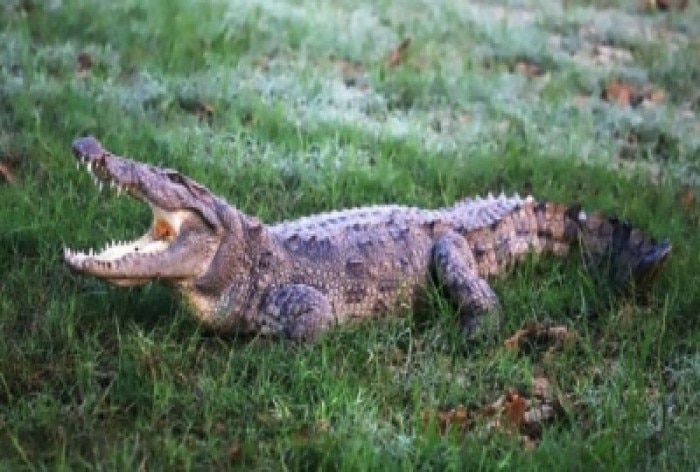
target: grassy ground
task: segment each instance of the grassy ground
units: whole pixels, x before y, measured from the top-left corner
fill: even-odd
[[[494,2],[233,1],[170,0],[106,2],[93,0],[8,1],[0,7],[0,399],[0,469],[178,470],[215,468],[384,470],[388,469],[689,470],[700,468],[700,235],[700,208],[695,200],[700,174],[700,11],[644,11],[637,1],[619,2],[618,9],[602,9],[610,2],[546,1]],[[578,334],[575,342],[550,353],[535,349],[515,353],[501,344],[471,344],[458,337],[452,311],[437,296],[427,312],[338,330],[312,345],[292,346],[275,340],[223,338],[201,331],[191,316],[161,286],[119,291],[96,281],[72,277],[60,262],[61,246],[96,246],[108,239],[129,239],[148,225],[149,211],[136,203],[100,197],[84,173],[77,174],[68,148],[74,136],[94,133],[116,152],[184,171],[244,210],[269,221],[358,204],[388,202],[438,206],[465,195],[494,191],[531,191],[552,200],[573,201],[623,217],[674,243],[674,255],[645,306],[607,298],[574,261],[531,261],[494,283],[507,315],[504,338],[531,321],[557,323]],[[557,397],[568,399],[558,416],[536,433],[534,449],[507,428],[495,427],[480,412],[510,388],[530,396],[534,376],[547,378]],[[444,424],[454,408],[465,408],[470,418],[449,428]]]

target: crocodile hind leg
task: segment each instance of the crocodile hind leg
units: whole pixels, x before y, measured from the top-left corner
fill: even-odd
[[[297,340],[310,338],[322,331],[336,324],[336,320],[333,314],[328,298],[318,290],[310,286],[301,284],[289,284],[273,290],[268,294],[263,303],[260,331],[272,334],[279,334]]]
[[[448,233],[440,238],[435,244],[433,250],[433,262],[438,281],[444,288],[452,300],[457,304],[460,314],[460,323],[468,336],[498,334],[500,304],[497,296],[485,279],[479,276],[476,269],[476,261],[466,240],[456,233]]]

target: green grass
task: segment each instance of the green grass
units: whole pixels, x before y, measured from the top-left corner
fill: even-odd
[[[32,2],[16,0],[0,6],[0,160],[12,163],[17,182],[0,186],[0,470],[179,470],[183,469],[468,470],[692,470],[700,467],[700,234],[700,207],[680,201],[679,194],[697,191],[700,161],[697,39],[700,35],[700,10],[692,6],[683,15],[640,12],[632,1],[619,10],[600,10],[604,2],[518,2],[518,7],[451,1],[434,8],[417,1],[204,2],[192,0],[107,3],[91,0]],[[536,351],[514,354],[499,344],[468,343],[457,334],[454,312],[437,296],[422,313],[337,330],[314,344],[294,345],[270,339],[222,337],[200,330],[193,317],[161,286],[119,290],[94,280],[73,277],[61,263],[61,246],[84,247],[132,237],[148,224],[148,210],[133,202],[100,197],[84,173],[77,173],[69,149],[72,139],[84,133],[95,134],[113,151],[182,170],[247,212],[271,221],[353,205],[392,202],[436,207],[476,193],[521,191],[618,215],[674,243],[674,253],[646,305],[613,301],[572,261],[532,260],[493,283],[507,315],[503,338],[533,320],[561,323],[578,333],[579,341],[548,358]],[[489,431],[484,423],[442,436],[423,420],[425,413],[464,404],[472,412],[513,388],[526,392],[534,373],[544,373],[558,392],[576,403],[544,430],[537,449],[527,452],[512,435]],[[654,106],[620,107],[600,99],[605,83],[617,77],[666,90],[667,101]],[[405,37],[413,38],[402,65],[388,68],[384,57]],[[543,77],[528,77],[513,71],[515,63],[526,59],[544,67]],[[199,117],[180,106],[184,99],[213,106],[211,120]],[[76,76],[78,54],[89,54],[93,64],[85,78]],[[624,59],[600,59],[601,44],[627,51]],[[342,68],[354,63],[352,81]]]

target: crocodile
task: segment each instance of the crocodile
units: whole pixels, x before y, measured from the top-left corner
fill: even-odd
[[[161,280],[181,293],[204,326],[219,332],[250,332],[302,340],[312,338],[331,327],[367,318],[399,313],[415,305],[428,287],[438,286],[453,303],[466,335],[473,336],[498,326],[501,310],[498,298],[487,279],[506,272],[514,263],[530,254],[550,253],[563,256],[577,248],[587,266],[604,267],[610,284],[622,290],[633,285],[637,290],[647,288],[672,250],[669,240],[659,242],[621,220],[596,213],[587,214],[579,205],[557,204],[515,194],[464,199],[447,208],[427,209],[395,205],[370,206],[329,212],[269,225],[238,210],[202,185],[172,169],[154,166],[116,155],[106,150],[98,140],[89,136],[76,139],[71,147],[79,168],[84,165],[100,188],[105,184],[150,206],[154,220],[143,236],[130,242],[110,242],[100,252],[90,249],[85,252],[64,248],[64,261],[72,271],[102,279],[117,286],[133,286]]]

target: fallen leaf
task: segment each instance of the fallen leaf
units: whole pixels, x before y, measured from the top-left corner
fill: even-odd
[[[330,422],[323,420],[321,420],[312,425],[306,426],[295,432],[292,436],[295,442],[299,445],[304,445],[317,439],[320,435],[328,433],[330,429]]]
[[[20,12],[21,14],[25,15],[32,12],[35,8],[35,3],[31,0],[20,0],[16,6],[16,11]]]
[[[570,340],[572,336],[569,331],[569,329],[565,326],[554,326],[546,329],[546,336],[550,339],[555,341],[564,342]]]
[[[226,424],[222,422],[216,422],[212,427],[212,431],[216,436],[221,435],[225,433],[227,429]]]
[[[242,458],[243,454],[243,449],[240,443],[234,442],[229,446],[228,451],[228,458],[230,463],[235,463],[239,462]]]
[[[606,84],[602,97],[604,100],[622,107],[639,104],[643,98],[635,89],[631,84],[617,80],[612,80]]]
[[[540,65],[536,63],[522,60],[516,63],[514,68],[515,72],[528,77],[538,77],[544,75],[545,69]]]
[[[592,54],[592,58],[596,64],[603,65],[610,65],[619,63],[630,62],[633,60],[632,53],[627,49],[603,44],[599,44],[594,47]]]
[[[532,395],[535,397],[546,400],[552,398],[552,388],[549,381],[546,377],[533,377],[532,382]]]
[[[658,105],[656,106],[663,104],[666,100],[666,92],[662,89],[654,89],[649,91],[644,94],[644,104]]]
[[[650,386],[646,388],[646,396],[649,401],[658,401],[661,396],[661,395],[658,388],[653,386]]]
[[[523,414],[521,425],[533,426],[537,425],[538,426],[547,421],[553,419],[555,415],[555,411],[552,405],[544,404],[526,410]]]
[[[386,61],[388,66],[392,68],[399,66],[403,62],[405,54],[409,47],[412,41],[411,37],[405,37],[398,46],[391,51],[387,57]]]
[[[516,389],[509,389],[506,395],[503,407],[504,413],[511,427],[515,430],[519,430],[525,419],[525,413],[527,409],[527,401],[514,390]]]
[[[329,432],[330,428],[330,423],[325,420],[321,420],[316,423],[316,431],[319,433],[325,433]]]
[[[688,5],[688,0],[645,0],[644,5],[644,9],[653,11],[656,10],[663,11],[676,10],[681,11],[686,9]]]
[[[540,342],[553,343],[556,347],[575,338],[575,334],[569,330],[566,326],[552,326],[548,327],[538,323],[530,323],[523,328],[518,330],[514,335],[504,341],[504,346],[510,350],[519,350],[525,342],[540,341]]]
[[[461,112],[459,116],[459,120],[461,124],[466,125],[471,125],[473,121],[473,116],[470,114],[465,112]]]
[[[502,412],[506,397],[502,395],[495,401],[487,405],[482,408],[481,413],[485,416],[492,416],[500,414]]]
[[[82,51],[78,56],[76,62],[75,72],[77,77],[82,79],[88,76],[91,69],[93,65],[93,60],[91,55]]]
[[[241,123],[244,127],[249,128],[253,127],[255,124],[255,118],[252,112],[245,112],[241,117]]]
[[[520,442],[522,447],[527,451],[534,451],[537,447],[537,441],[526,435],[521,435],[520,438]]]
[[[214,109],[211,105],[200,100],[196,98],[192,98],[178,97],[178,102],[181,108],[186,111],[194,114],[198,116],[199,119],[204,118],[208,120],[212,119],[214,113]]]
[[[531,330],[527,328],[523,329],[520,329],[514,333],[511,337],[507,338],[504,342],[504,346],[509,350],[518,350],[525,337],[530,335]]]
[[[343,79],[344,84],[348,87],[355,87],[361,84],[365,71],[363,65],[360,61],[352,60],[342,59],[337,62],[338,69]]]
[[[685,186],[678,194],[677,199],[682,209],[686,212],[690,212],[697,203],[697,198],[694,191],[689,186]]]
[[[15,177],[14,172],[9,164],[4,162],[0,161],[0,176],[8,183],[12,184],[16,182],[16,178]]]
[[[514,389],[508,389],[506,394],[500,397],[493,403],[482,408],[482,416],[494,417],[488,424],[489,430],[500,430],[510,433],[516,433],[529,440],[527,446],[535,446],[542,433],[543,426],[553,420],[562,409],[558,398],[547,397],[548,392],[537,392],[533,386],[533,395],[529,398],[520,394]],[[545,388],[544,383],[549,384],[540,378],[540,388]],[[544,395],[540,399],[535,395]],[[533,384],[537,383],[533,379]]]
[[[445,410],[439,410],[435,413],[431,412],[424,412],[422,416],[424,424],[426,425],[436,424],[438,431],[442,436],[451,430],[463,432],[467,430],[469,423],[469,417],[468,410],[462,405],[457,406],[457,407]]]

